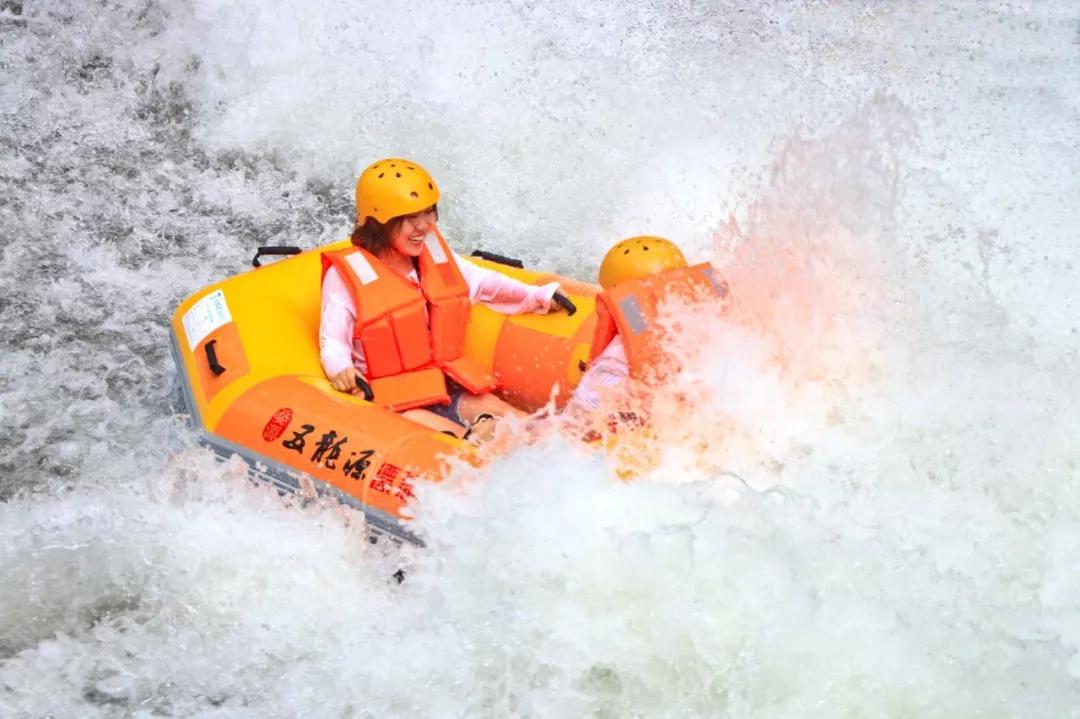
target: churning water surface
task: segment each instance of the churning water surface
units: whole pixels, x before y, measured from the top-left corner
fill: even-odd
[[[1076,294],[1080,208],[1080,10],[1076,2],[491,2],[116,0],[0,2],[0,278],[0,713],[5,716],[1080,717],[1080,306]],[[413,525],[428,547],[396,550],[366,544],[358,518],[333,507],[298,509],[244,482],[240,464],[215,465],[172,411],[167,321],[182,297],[246,266],[256,244],[323,245],[349,231],[354,177],[370,160],[397,153],[417,159],[441,180],[441,224],[457,249],[490,248],[586,280],[609,245],[627,234],[667,234],[727,274],[737,301],[730,316],[681,322],[689,360],[681,388],[692,398],[658,427],[653,469],[626,485],[599,456],[553,438],[511,453],[481,474],[421,489]]]

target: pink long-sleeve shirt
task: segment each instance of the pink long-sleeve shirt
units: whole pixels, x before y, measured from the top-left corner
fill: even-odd
[[[351,366],[366,375],[366,362],[360,341],[353,341],[356,307],[344,280],[332,266],[323,278],[320,326],[320,355],[323,368],[328,377],[332,377]],[[528,312],[546,313],[550,307],[553,295],[558,289],[558,283],[532,286],[487,268],[480,267],[451,253],[469,288],[471,302],[482,302],[492,309],[504,314],[518,314]],[[406,278],[415,285],[419,286],[419,279],[414,269]]]
[[[624,344],[620,336],[616,335],[604,350],[593,360],[569,399],[565,409],[570,412],[584,414],[598,409],[603,398],[625,383],[629,375],[629,367]]]

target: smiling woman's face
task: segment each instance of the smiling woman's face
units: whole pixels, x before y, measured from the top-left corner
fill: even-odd
[[[422,252],[424,239],[433,226],[436,220],[436,214],[434,206],[416,213],[402,217],[391,238],[390,250],[410,258],[419,257]]]

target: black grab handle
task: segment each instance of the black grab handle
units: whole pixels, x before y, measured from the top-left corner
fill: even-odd
[[[374,393],[369,383],[361,376],[357,373],[356,378],[356,385],[362,392],[365,400],[369,402],[373,401],[374,397]]]
[[[264,256],[288,256],[300,254],[302,251],[299,247],[289,246],[259,246],[252,262],[253,266],[257,268],[261,267],[260,258]]]
[[[217,340],[216,339],[208,342],[204,347],[209,369],[215,376],[219,376],[225,372],[226,368],[219,363],[214,345],[216,344]]]
[[[568,315],[573,316],[577,310],[576,305],[565,295],[558,291],[553,294],[552,300],[567,311]]]
[[[524,266],[522,261],[495,253],[482,250],[474,250],[471,254],[471,256],[505,265],[511,267],[522,269]]]

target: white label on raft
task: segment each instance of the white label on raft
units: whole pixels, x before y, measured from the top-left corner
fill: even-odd
[[[194,351],[200,342],[212,332],[218,328],[232,321],[231,315],[227,306],[223,292],[219,289],[196,302],[182,317],[182,322],[188,339],[190,351]]]
[[[425,243],[433,259],[436,264],[447,264],[448,258],[434,233],[429,232],[425,238]]]
[[[375,281],[378,276],[371,264],[361,252],[354,252],[347,255],[346,260],[363,286]]]

